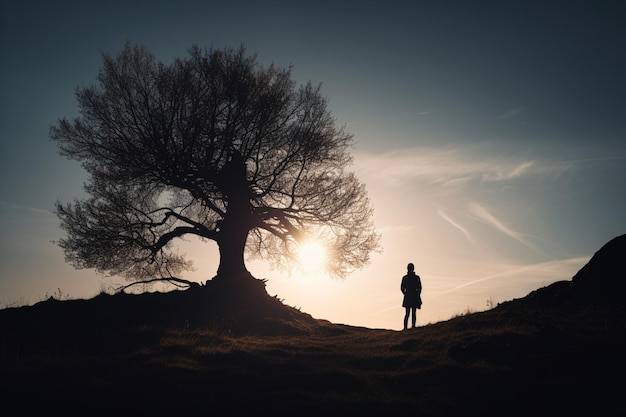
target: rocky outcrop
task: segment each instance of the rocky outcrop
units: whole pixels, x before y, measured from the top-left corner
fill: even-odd
[[[587,299],[591,301],[608,301],[612,304],[626,305],[625,293],[626,287],[626,235],[622,235],[613,239],[604,245],[601,249],[597,251],[586,265],[577,272],[572,279],[571,287],[575,296],[580,299]]]

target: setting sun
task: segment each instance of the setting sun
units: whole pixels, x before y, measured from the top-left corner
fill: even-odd
[[[324,271],[327,254],[324,246],[319,241],[309,240],[299,246],[298,261],[300,269],[305,273],[320,273]]]

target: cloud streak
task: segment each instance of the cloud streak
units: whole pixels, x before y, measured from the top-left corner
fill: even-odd
[[[541,161],[518,157],[508,157],[500,155],[490,155],[481,147],[449,148],[414,148],[382,153],[355,153],[355,159],[357,170],[366,176],[373,176],[393,186],[399,186],[418,180],[428,184],[446,187],[460,186],[471,182],[484,183],[499,183],[532,177],[544,177],[557,178],[570,169],[575,162],[566,162],[554,164]]]
[[[540,254],[545,256],[545,254],[527,239],[526,235],[509,227],[502,221],[491,213],[483,206],[475,202],[470,202],[469,207],[470,213],[478,219],[493,228],[512,239],[517,241]]]
[[[524,106],[520,106],[518,107],[506,112],[498,117],[498,119],[502,120],[509,119],[513,118],[521,114],[524,109]]]
[[[528,265],[505,270],[505,271],[485,276],[468,281],[428,297],[428,299],[432,299],[453,293],[468,287],[490,280],[505,278],[514,279],[528,286],[531,280],[530,277],[534,277],[540,280],[550,279],[550,283],[570,278],[587,262],[589,261],[589,257],[577,257],[565,259],[556,260]],[[518,286],[514,281],[507,281],[507,286],[512,287]]]
[[[38,208],[26,206],[18,204],[10,203],[4,201],[0,201],[0,207],[4,207],[17,210],[24,212],[28,212],[35,213],[50,215],[51,217],[55,214],[50,210],[46,210]]]
[[[459,230],[472,245],[476,245],[475,241],[467,230],[448,216],[444,210],[440,209],[436,212],[442,219],[451,225],[455,228]]]

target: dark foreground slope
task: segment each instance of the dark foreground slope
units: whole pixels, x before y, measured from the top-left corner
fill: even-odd
[[[66,415],[316,415],[333,416],[414,414],[422,416],[473,415],[539,416],[626,415],[623,388],[626,318],[623,301],[613,295],[625,281],[623,259],[626,254],[626,236],[621,236],[605,245],[574,278],[538,290],[521,299],[505,302],[494,309],[403,332],[346,326],[315,319],[267,295],[262,281],[250,280],[234,286],[218,282],[176,293],[131,295],[101,295],[90,300],[47,301],[28,307],[0,310],[0,376],[2,380],[2,408],[31,416],[38,410]]]

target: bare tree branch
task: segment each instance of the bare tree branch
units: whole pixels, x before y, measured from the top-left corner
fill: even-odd
[[[153,284],[157,282],[164,282],[175,285],[182,288],[200,285],[196,282],[184,279],[175,277],[168,277],[166,278],[155,278],[132,282],[132,283],[115,288],[116,291],[123,291],[133,286],[141,284]]]
[[[160,63],[144,48],[127,45],[118,56],[105,55],[96,85],[76,90],[80,116],[72,120],[62,119],[50,129],[51,138],[57,142],[61,155],[80,161],[91,177],[85,188],[89,198],[68,204],[57,203],[56,210],[67,236],[59,241],[68,261],[75,266],[123,276],[145,283],[170,279],[192,265],[177,251],[176,242],[188,234],[215,241],[221,254],[218,275],[246,273],[243,251],[269,259],[275,265],[286,266],[295,255],[296,242],[312,235],[323,236],[331,252],[331,272],[340,278],[367,264],[371,252],[380,249],[380,240],[371,220],[372,211],[363,185],[350,173],[352,136],[336,125],[318,85],[295,86],[290,69],[259,66],[254,55],[247,56],[244,49],[205,50],[194,45],[186,58],[175,59],[171,64]]]

